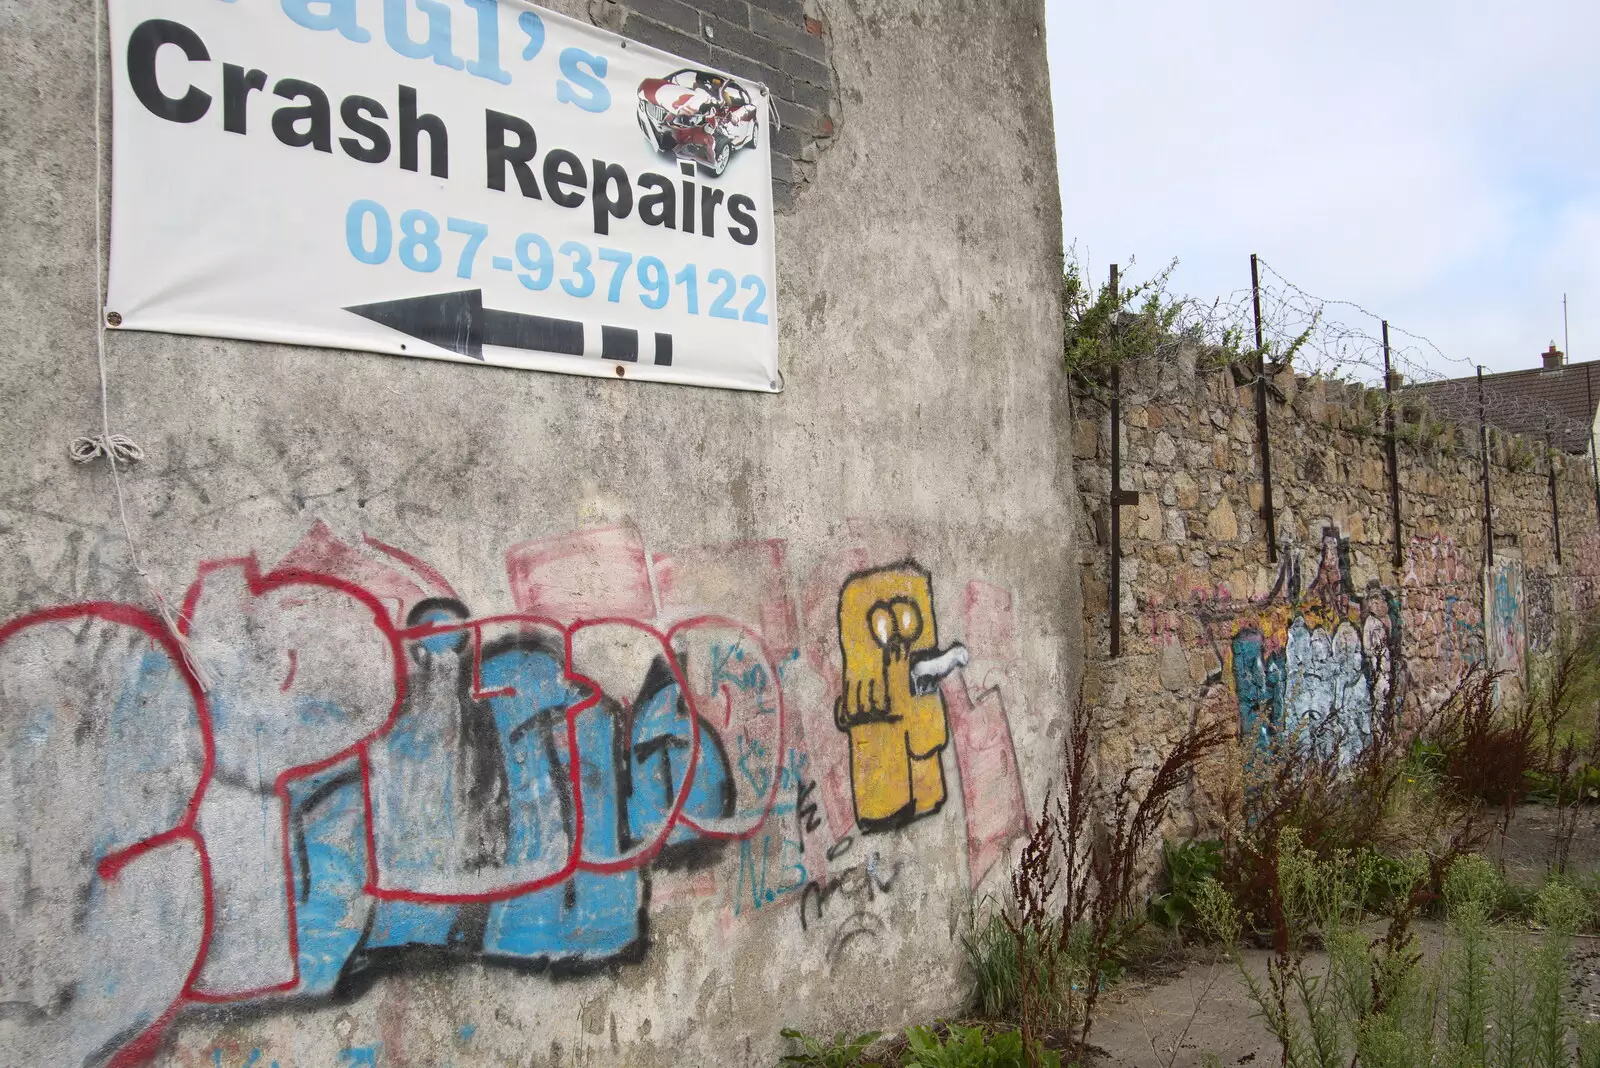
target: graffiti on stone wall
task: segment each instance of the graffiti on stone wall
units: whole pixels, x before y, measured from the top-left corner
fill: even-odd
[[[1524,585],[1524,627],[1526,635],[1527,651],[1531,653],[1548,653],[1555,647],[1557,611],[1552,580],[1545,570],[1537,568],[1527,570]]]
[[[1163,680],[1190,671],[1183,650],[1209,647],[1212,666],[1201,697],[1209,703],[1222,687],[1236,704],[1242,739],[1265,748],[1294,736],[1306,752],[1349,762],[1385,715],[1410,715],[1437,705],[1468,670],[1482,663],[1514,683],[1525,668],[1528,652],[1550,648],[1555,610],[1551,578],[1538,570],[1526,572],[1516,552],[1499,553],[1489,577],[1468,562],[1453,540],[1439,535],[1410,538],[1398,589],[1383,588],[1375,577],[1359,583],[1353,574],[1351,546],[1337,528],[1328,525],[1314,554],[1286,542],[1271,589],[1261,598],[1235,598],[1226,585],[1187,589],[1187,608],[1153,601],[1147,627],[1162,661]]]
[[[1482,609],[1482,572],[1466,558],[1453,539],[1442,535],[1412,536],[1408,542],[1401,579],[1401,612],[1405,637],[1405,674],[1412,691],[1414,706],[1435,707],[1470,668],[1484,661],[1486,653]]]
[[[1214,644],[1228,643],[1224,661],[1237,698],[1241,739],[1262,750],[1288,742],[1318,756],[1349,763],[1371,737],[1375,719],[1389,707],[1393,654],[1400,630],[1396,603],[1374,580],[1358,591],[1351,575],[1349,542],[1332,526],[1327,527],[1308,583],[1300,552],[1286,544],[1274,587],[1260,602],[1213,606],[1206,623]]]
[[[872,569],[858,549],[820,566],[796,606],[780,541],[648,554],[636,530],[610,528],[515,545],[505,558],[514,612],[478,615],[436,569],[372,538],[351,546],[319,523],[273,570],[248,557],[202,563],[180,611],[180,630],[210,681],[204,689],[159,619],[130,606],[100,603],[43,609],[0,626],[0,822],[7,844],[0,916],[20,927],[5,933],[0,988],[18,1050],[64,1052],[73,1063],[130,1063],[150,1053],[171,1020],[185,1008],[358,995],[374,978],[422,959],[466,959],[559,975],[638,960],[648,949],[651,896],[713,896],[734,914],[801,894],[857,884],[854,860],[829,875],[856,835],[939,812],[947,796],[942,750],[956,748],[974,885],[1024,825],[1021,787],[1000,692],[965,680],[966,645],[938,646],[930,575],[911,561]],[[1010,596],[976,583],[968,588],[968,643],[1010,634]],[[901,865],[874,852],[865,877],[881,897]],[[22,937],[19,929],[61,931],[64,942],[43,948]],[[1015,656],[1009,645],[976,649],[987,664]],[[834,614],[810,591],[832,581]]]
[[[1510,675],[1520,675],[1526,662],[1527,644],[1523,613],[1524,599],[1524,571],[1521,557],[1502,552],[1496,554],[1488,576],[1486,599],[1488,606],[1488,663],[1491,670]]]
[[[1575,618],[1580,619],[1586,618],[1600,607],[1600,588],[1596,588],[1600,580],[1600,534],[1584,533],[1568,537],[1564,554],[1568,562],[1564,569],[1569,576],[1571,607]]]

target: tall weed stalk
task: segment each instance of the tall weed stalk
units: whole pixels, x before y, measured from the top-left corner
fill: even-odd
[[[1504,890],[1494,866],[1477,854],[1460,857],[1444,872],[1443,895],[1447,910],[1447,942],[1442,954],[1429,961],[1413,950],[1398,955],[1381,951],[1383,939],[1368,941],[1360,929],[1366,913],[1355,903],[1376,869],[1369,857],[1348,855],[1319,861],[1288,832],[1280,846],[1284,913],[1290,933],[1290,952],[1273,954],[1264,981],[1248,968],[1234,946],[1241,929],[1241,914],[1229,892],[1213,879],[1196,895],[1202,926],[1223,945],[1237,966],[1259,1016],[1280,1046],[1280,1064],[1290,1068],[1561,1068],[1576,1063],[1583,1068],[1600,1068],[1600,1028],[1577,1024],[1567,996],[1567,959],[1574,934],[1588,919],[1587,898],[1570,884],[1552,880],[1540,894],[1534,911],[1546,932],[1536,944],[1493,923],[1493,911]],[[1327,949],[1326,968],[1308,969],[1306,948],[1313,937]],[[1410,869],[1421,879],[1429,862],[1418,856]]]
[[[1141,866],[1158,835],[1172,803],[1191,780],[1194,769],[1208,753],[1234,740],[1232,724],[1217,723],[1191,730],[1154,768],[1129,768],[1107,795],[1093,788],[1091,745],[1095,737],[1094,711],[1080,695],[1066,743],[1061,786],[1046,802],[1024,846],[1010,884],[1010,900],[1000,914],[1012,937],[1019,978],[1018,1006],[1025,1052],[1030,1068],[1040,1064],[1043,1033],[1058,1026],[1067,1032],[1065,1061],[1083,1063],[1100,995],[1128,939],[1146,920],[1142,901],[1136,902]]]

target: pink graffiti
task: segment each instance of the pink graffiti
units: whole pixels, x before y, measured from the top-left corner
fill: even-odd
[[[970,885],[976,890],[987,873],[1002,856],[1006,845],[1029,830],[1029,820],[1003,692],[1014,684],[1012,675],[1016,660],[1012,598],[1007,591],[983,582],[970,582],[966,588],[963,613],[969,648],[976,650],[965,674],[948,676],[941,685],[947,703],[962,788],[967,836]]]
[[[839,552],[812,567],[793,598],[786,545],[782,540],[745,541],[653,553],[633,527],[615,526],[523,542],[505,554],[513,613],[405,623],[413,608],[437,598],[459,599],[446,577],[418,557],[367,535],[352,545],[320,521],[270,570],[251,556],[204,561],[182,602],[177,628],[213,680],[204,690],[161,620],[130,606],[100,603],[45,609],[0,626],[0,654],[33,657],[36,642],[57,662],[48,678],[62,710],[105,706],[117,679],[88,688],[77,655],[86,626],[109,628],[126,646],[150,650],[171,678],[163,706],[178,725],[166,743],[185,753],[169,783],[109,782],[107,791],[166,788],[173,796],[123,837],[89,831],[103,854],[82,876],[87,900],[115,902],[142,886],[156,858],[171,872],[165,898],[198,902],[191,920],[108,947],[97,967],[160,943],[161,961],[127,958],[126,969],[145,966],[140,1001],[112,1035],[141,1027],[110,1062],[127,1066],[152,1056],[168,1026],[187,1004],[232,1003],[294,992],[302,981],[291,832],[291,789],[352,760],[359,771],[366,868],[360,891],[371,901],[427,903],[495,902],[560,884],[578,872],[619,872],[648,865],[680,826],[710,839],[750,839],[768,825],[784,787],[797,790],[796,809],[814,784],[830,833],[804,833],[803,864],[813,879],[827,879],[828,847],[853,832],[848,743],[832,719],[840,681],[837,640],[838,590],[875,557],[862,547]],[[473,699],[506,694],[484,689],[482,666],[487,641],[536,634],[561,651],[565,681],[585,696],[564,710],[563,757],[580,831],[583,818],[578,716],[610,694],[623,701],[638,691],[639,664],[663,662],[683,696],[690,730],[687,771],[664,818],[620,855],[587,854],[581,832],[549,863],[507,865],[450,883],[387,867],[376,844],[375,749],[391,736],[411,687],[407,649],[450,633],[468,636]],[[998,587],[973,582],[966,589],[962,615],[973,664],[943,681],[965,808],[969,875],[975,888],[1029,822],[1006,706],[1016,700],[1017,651],[1012,596]],[[697,817],[686,811],[702,742],[702,721],[724,739],[742,739],[751,755],[741,769],[763,788],[742,787],[731,815]],[[715,892],[715,875],[702,871],[676,892],[694,895]],[[87,855],[84,842],[59,847]]]

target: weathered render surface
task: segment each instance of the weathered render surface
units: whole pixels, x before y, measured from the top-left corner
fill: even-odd
[[[778,223],[783,394],[768,397],[198,338],[110,333],[111,417],[147,454],[123,479],[143,565],[185,629],[199,669],[186,668],[124,541],[108,469],[68,463],[67,443],[99,428],[94,238],[107,206],[95,187],[93,4],[19,0],[0,9],[0,441],[0,1063],[289,1065],[766,1065],[776,1060],[779,1027],[892,1026],[956,1008],[961,918],[1055,772],[1065,695],[1075,691],[1081,640],[1066,388],[1060,374],[1060,223],[1040,4],[839,0],[816,6],[837,93],[832,137]],[[717,2],[716,17],[789,9]],[[982,71],[982,107],[953,71]]]

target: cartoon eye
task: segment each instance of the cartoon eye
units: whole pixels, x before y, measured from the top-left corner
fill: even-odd
[[[877,643],[881,646],[887,646],[895,637],[897,626],[895,616],[890,607],[886,605],[881,604],[874,606],[869,614],[868,621],[869,627]]]
[[[899,639],[906,644],[913,642],[920,636],[923,625],[923,618],[920,609],[914,601],[897,597],[890,606],[894,613],[895,625]]]

